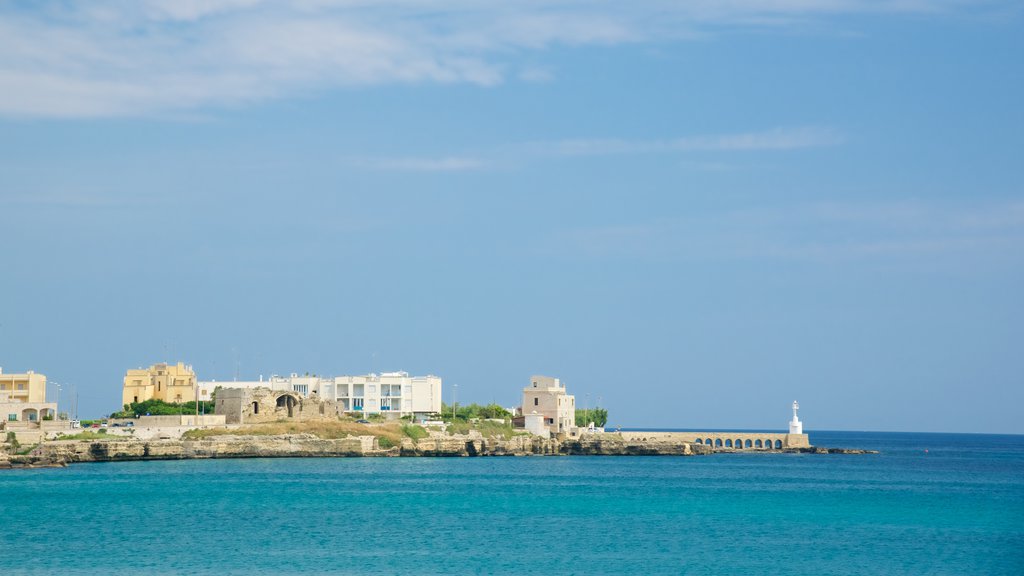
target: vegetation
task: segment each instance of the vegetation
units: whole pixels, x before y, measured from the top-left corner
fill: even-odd
[[[482,406],[475,403],[464,405],[457,405],[455,412],[455,420],[484,419],[511,418],[511,413],[499,405],[495,403]],[[442,404],[442,410],[441,415],[442,419],[448,422],[452,421],[452,417],[453,411],[450,405]]]
[[[21,450],[15,450],[16,455],[28,455],[40,445],[38,444],[34,444],[26,448],[22,448]]]
[[[10,451],[15,452],[20,448],[20,443],[18,442],[16,434],[12,431],[8,431],[6,437],[6,442],[9,446]]]
[[[450,434],[468,434],[470,430],[476,430],[486,438],[502,438],[507,439],[519,434],[525,434],[525,431],[518,431],[513,428],[510,422],[500,423],[492,421],[484,420],[474,423],[464,420],[460,418],[447,424],[447,432]]]
[[[122,411],[111,414],[111,418],[133,418],[144,415],[170,415],[195,414],[197,410],[197,405],[196,401],[179,403],[169,403],[156,399],[152,399],[142,402],[126,404]],[[215,401],[198,401],[198,409],[200,413],[213,414],[215,409]]]
[[[421,426],[409,424],[403,424],[401,427],[402,433],[415,441],[429,436],[429,432]]]
[[[575,413],[576,427],[586,427],[591,421],[598,427],[603,427],[607,424],[608,414],[606,409],[600,408],[595,408],[591,409],[577,409]]]

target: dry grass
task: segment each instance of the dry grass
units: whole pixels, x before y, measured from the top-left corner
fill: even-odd
[[[370,435],[385,439],[398,446],[405,435],[399,422],[360,424],[350,421],[343,421],[317,420],[319,421],[296,422],[280,421],[248,425],[235,429],[218,428],[189,430],[182,437],[186,439],[197,439],[225,435],[246,435],[265,436],[289,434],[311,434],[323,439],[337,439],[349,437]]]
[[[503,424],[485,420],[476,423],[472,423],[462,420],[457,420],[448,423],[447,431],[449,435],[460,434],[467,434],[472,430],[478,431],[483,436],[490,439],[499,438],[508,439],[517,434],[517,432],[510,423]]]

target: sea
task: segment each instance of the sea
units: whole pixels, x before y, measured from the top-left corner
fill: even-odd
[[[0,471],[0,574],[121,575],[178,574],[316,574],[787,575],[1024,575],[1024,436],[809,431],[814,445],[879,450],[875,455],[835,455],[747,453],[691,457],[585,457],[387,458],[198,460],[80,464],[61,469]]]

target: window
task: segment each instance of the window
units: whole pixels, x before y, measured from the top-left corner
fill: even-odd
[[[539,405],[539,398],[534,397],[534,405],[537,406]]]
[[[15,413],[12,413],[8,414],[8,421],[17,421],[17,414]]]
[[[25,390],[25,384],[21,383],[19,383],[17,389],[20,390]]]

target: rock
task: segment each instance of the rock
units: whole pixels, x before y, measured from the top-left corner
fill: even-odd
[[[28,455],[18,456],[0,453],[0,468],[62,466],[66,463],[136,460],[273,457],[349,457],[364,456],[387,457],[441,457],[571,455],[615,456],[622,455],[677,456],[707,455],[713,453],[712,446],[681,441],[668,436],[626,438],[620,433],[596,433],[566,440],[548,439],[530,435],[516,435],[509,438],[486,438],[479,434],[447,436],[441,432],[416,441],[404,437],[398,446],[382,449],[377,438],[370,435],[337,439],[323,439],[311,434],[289,434],[270,436],[248,436],[234,435],[214,436],[196,440],[168,439],[146,440],[123,438],[88,441],[64,440],[45,442]],[[877,451],[837,448],[809,447],[782,450],[786,452],[824,454],[871,454]]]

